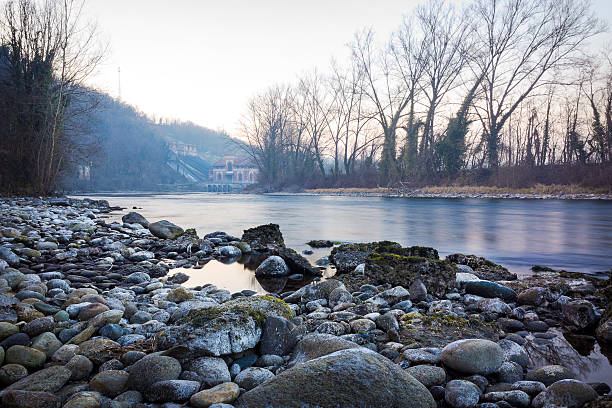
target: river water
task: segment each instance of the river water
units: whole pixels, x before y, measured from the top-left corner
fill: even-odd
[[[184,228],[195,228],[200,236],[213,231],[224,231],[240,238],[244,229],[267,223],[279,223],[287,246],[301,252],[309,247],[304,243],[313,239],[353,242],[367,242],[381,240],[396,241],[406,246],[418,245],[435,247],[442,256],[457,252],[482,256],[501,264],[517,274],[528,274],[532,265],[545,265],[553,268],[592,273],[608,271],[612,268],[612,201],[584,200],[447,199],[397,198],[297,195],[259,195],[196,193],[179,194],[131,194],[95,195],[90,198],[109,200],[110,205],[125,207],[125,211],[112,213],[111,219],[119,219],[122,214],[133,209],[152,221],[166,219]],[[612,382],[612,366],[604,354],[610,356],[610,350],[605,351],[592,339],[568,342],[560,334],[554,346],[540,351],[544,363],[559,363],[573,368],[578,378],[588,381]],[[225,264],[212,260],[201,269],[174,269],[188,274],[190,278],[185,285],[190,287],[210,283],[233,292],[248,288],[259,292],[291,290],[291,280],[284,287],[273,290],[257,280],[252,271],[244,266],[244,261]],[[311,262],[329,254],[329,249],[317,249],[307,257]],[[325,274],[333,274],[333,270],[327,269]]]

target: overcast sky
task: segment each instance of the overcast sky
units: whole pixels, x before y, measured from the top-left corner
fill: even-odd
[[[87,0],[85,18],[97,21],[99,29],[110,46],[110,54],[91,82],[95,86],[114,96],[118,94],[118,68],[121,67],[121,99],[150,115],[186,120],[215,129],[223,129],[234,135],[249,97],[275,83],[292,82],[301,72],[317,67],[326,70],[332,57],[342,60],[348,57],[346,45],[357,30],[371,26],[379,37],[385,38],[398,26],[403,15],[407,15],[420,0],[171,0]],[[612,0],[593,0],[598,16],[612,22]]]

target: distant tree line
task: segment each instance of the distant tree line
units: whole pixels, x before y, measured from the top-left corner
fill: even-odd
[[[595,16],[589,0],[474,0],[460,8],[445,0],[432,0],[414,9],[385,43],[377,43],[373,31],[366,29],[356,34],[350,45],[350,59],[341,63],[334,61],[326,72],[315,70],[303,75],[293,84],[272,86],[249,101],[242,123],[242,136],[249,144],[248,151],[260,170],[260,181],[271,186],[303,185],[416,184],[459,180],[470,172],[492,176],[514,167],[533,169],[563,165],[606,165],[612,161],[612,63],[609,54],[589,55],[588,40],[605,31],[606,25]]]
[[[10,0],[1,4],[0,22],[0,189],[5,192],[38,193],[50,192],[63,171],[70,168],[73,163],[95,146],[84,131],[85,121],[81,119],[97,104],[83,85],[84,80],[90,75],[102,58],[104,50],[97,38],[95,26],[82,23],[80,18],[82,3],[72,0],[58,1]]]

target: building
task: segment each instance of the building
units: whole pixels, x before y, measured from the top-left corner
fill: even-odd
[[[211,180],[216,183],[231,183],[248,184],[257,182],[258,169],[247,159],[234,156],[225,156],[213,164],[210,174]]]

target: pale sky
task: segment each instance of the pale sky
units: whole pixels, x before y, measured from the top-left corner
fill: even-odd
[[[121,99],[148,114],[193,122],[214,129],[223,129],[236,136],[239,120],[251,96],[276,83],[293,82],[300,73],[315,68],[326,71],[333,56],[341,61],[349,57],[346,46],[356,31],[372,26],[378,37],[386,39],[420,0],[150,0],[87,0],[85,14],[86,19],[97,21],[99,30],[110,46],[110,54],[91,81],[93,85],[116,97],[118,92],[118,67],[121,67]],[[593,0],[594,7],[600,17],[612,22],[612,0]]]

